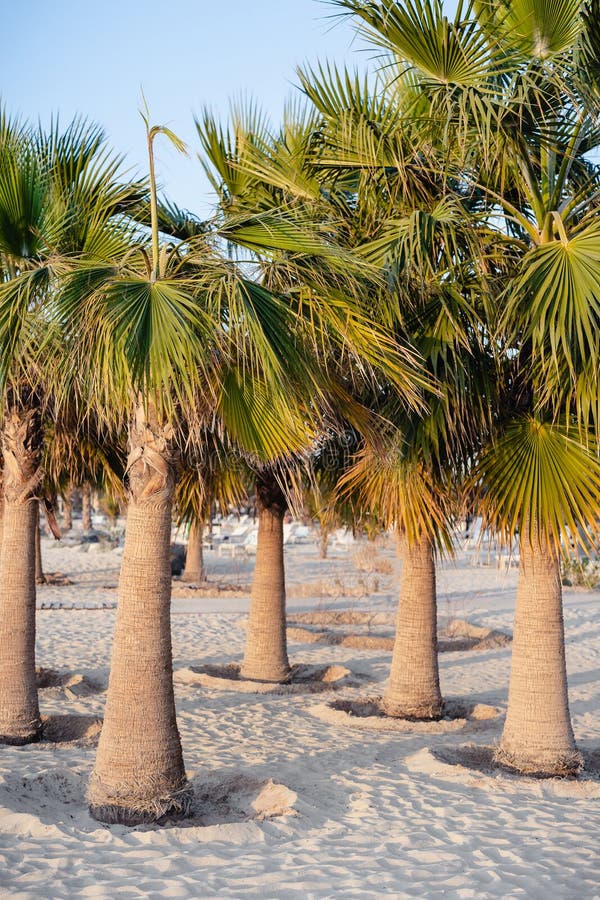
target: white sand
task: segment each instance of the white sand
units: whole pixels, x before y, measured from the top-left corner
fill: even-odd
[[[369,679],[331,694],[259,694],[211,690],[196,684],[175,684],[179,721],[188,771],[204,805],[204,815],[186,827],[104,828],[89,817],[82,798],[95,753],[89,741],[0,749],[0,895],[27,898],[132,897],[310,898],[333,897],[600,898],[600,780],[589,776],[581,783],[524,779],[464,764],[501,735],[502,715],[454,730],[386,731],[355,728],[314,715],[316,704],[381,695],[390,660],[390,651],[291,643],[291,662],[342,666]],[[42,586],[39,603],[100,607],[93,609],[44,609],[39,612],[38,665],[84,676],[93,685],[106,686],[115,611],[100,608],[115,601],[120,553],[53,547],[43,541],[45,569],[65,573],[74,583],[69,587]],[[320,563],[311,544],[287,549],[291,610],[346,609],[392,612],[395,606],[394,575],[355,570],[352,549],[334,551],[332,560]],[[245,595],[195,598],[184,592],[174,600],[173,637],[176,670],[240,660],[245,633],[235,624],[249,605]],[[584,751],[600,748],[600,634],[597,593],[566,592],[565,605],[571,707],[577,740]],[[511,631],[516,574],[463,563],[442,569],[439,578],[440,615],[467,619],[500,630]],[[502,714],[506,707],[510,646],[481,651],[445,653],[441,657],[442,689],[447,696],[496,707]],[[47,715],[84,714],[90,723],[102,715],[105,693],[84,689],[80,680],[40,691],[42,712]],[[253,559],[223,559],[207,554],[210,577],[241,586],[249,584]],[[378,551],[381,558],[393,559],[390,549]],[[368,595],[376,577],[380,591]]]

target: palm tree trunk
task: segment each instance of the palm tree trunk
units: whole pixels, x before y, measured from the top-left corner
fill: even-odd
[[[35,580],[36,584],[46,584],[46,579],[43,570],[43,566],[41,550],[41,540],[39,516],[39,503],[38,506],[38,514],[35,527]]]
[[[171,519],[175,478],[170,446],[170,430],[160,426],[139,408],[129,431],[130,450],[128,460],[129,495],[125,544],[119,586],[119,599],[111,669],[104,722],[88,793],[91,814],[100,821],[130,825],[159,820],[164,817],[184,817],[190,812],[191,794],[186,778],[176,717],[172,676],[172,653],[170,623],[171,566],[170,559]]]
[[[383,699],[384,710],[389,716],[429,720],[439,718],[444,710],[440,689],[437,647],[437,612],[435,563],[432,541],[425,535],[412,545],[404,536],[399,536],[399,550],[402,560],[402,570],[395,642],[388,686]]]
[[[82,490],[82,527],[83,531],[92,531],[92,526],[91,494],[91,484],[87,481],[83,483]]]
[[[62,531],[65,532],[72,530],[72,491],[70,488],[66,493],[63,502],[63,518]]]
[[[327,559],[330,532],[328,526],[321,523],[320,527],[319,544],[319,558],[323,560]]]
[[[189,534],[186,555],[185,569],[182,578],[183,581],[191,583],[200,583],[206,580],[203,558],[203,524],[196,520],[191,523]]]
[[[256,560],[252,587],[245,653],[241,671],[242,677],[256,681],[277,683],[286,681],[289,676],[290,668],[287,652],[285,604],[286,606],[283,531],[283,521],[287,506],[287,501],[273,473],[265,472],[256,482],[258,516],[258,534]]]
[[[496,761],[523,773],[547,775],[569,775],[578,773],[583,761],[576,747],[569,711],[559,555],[540,539],[536,529],[529,535],[522,534],[520,542],[520,564],[515,617],[507,717]]]
[[[40,412],[36,405],[23,405],[16,400],[7,405],[2,431],[4,507],[2,545],[0,555],[0,648],[0,742],[21,745],[39,740],[41,732],[35,669],[35,529],[40,517],[35,493],[41,481],[41,455],[42,433]]]

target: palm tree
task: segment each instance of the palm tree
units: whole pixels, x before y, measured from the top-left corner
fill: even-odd
[[[358,520],[358,514],[352,504],[341,498],[337,488],[339,480],[347,467],[349,455],[357,449],[358,434],[351,428],[343,429],[337,428],[322,437],[307,461],[306,471],[302,486],[302,502],[305,513],[319,526],[319,557],[326,560],[330,536],[334,529],[344,526],[354,529]]]
[[[306,298],[311,316],[299,305],[250,279],[234,261],[220,256],[205,233],[161,244],[152,147],[158,134],[165,134],[181,149],[181,143],[167,128],[151,125],[145,116],[150,167],[151,225],[149,253],[142,242],[111,264],[85,259],[56,298],[57,316],[70,324],[69,345],[73,348],[68,364],[88,374],[87,389],[100,418],[121,420],[126,409],[129,451],[127,462],[128,512],[113,655],[103,730],[88,793],[91,813],[102,821],[131,823],[187,815],[191,801],[176,723],[172,678],[169,544],[178,459],[182,449],[200,441],[207,426],[229,436],[244,451],[265,462],[300,450],[311,441],[314,430],[310,408],[300,399],[309,395],[316,410],[325,402],[324,380],[312,362],[316,340],[334,328],[339,343],[361,329],[373,336],[349,303],[342,303],[326,318],[327,309]],[[268,222],[257,218],[228,224],[228,238],[248,244],[289,245],[292,237],[284,217],[271,216]],[[338,251],[326,240],[298,227],[292,230],[294,243],[336,259]],[[412,361],[405,356],[390,363],[414,394]],[[392,347],[384,348],[392,360]]]
[[[192,797],[187,784],[175,712],[170,631],[170,540],[179,442],[190,440],[204,417],[213,420],[217,406],[224,417],[232,410],[243,418],[249,411],[239,390],[236,394],[236,356],[246,352],[239,333],[244,329],[254,358],[247,359],[248,373],[258,379],[258,362],[264,360],[267,379],[272,376],[268,366],[281,378],[280,349],[269,338],[260,315],[269,314],[285,334],[285,323],[266,294],[255,295],[250,284],[207,248],[204,241],[160,245],[153,154],[154,139],[163,132],[181,149],[181,142],[166,128],[151,125],[146,117],[151,196],[151,252],[148,258],[144,247],[124,257],[116,267],[90,265],[78,272],[62,295],[63,315],[69,317],[88,369],[102,372],[102,382],[89,385],[101,411],[113,408],[115,396],[129,409],[127,475],[128,500],[125,546],[119,585],[119,599],[113,654],[103,730],[88,791],[91,814],[102,821],[132,823],[187,815]],[[188,434],[177,432],[172,423],[183,421]],[[287,437],[269,436],[277,448]]]
[[[583,541],[589,534],[587,524],[597,520],[600,503],[600,464],[597,457],[566,429],[532,416],[526,416],[508,426],[482,458],[473,476],[486,488],[482,498],[482,508],[490,524],[504,534],[511,544],[518,531],[520,560],[507,719],[496,757],[499,762],[521,772],[550,775],[577,774],[583,761],[576,747],[569,713],[560,568],[561,542]]]
[[[82,528],[84,532],[92,530],[92,487],[89,481],[87,480],[83,482],[81,490],[82,498]]]
[[[23,744],[39,739],[41,728],[35,677],[35,538],[39,517],[38,505],[34,492],[40,480],[39,470],[41,461],[41,418],[38,399],[30,392],[21,391],[8,397],[5,408],[2,439],[4,505],[2,547],[0,555],[0,572],[6,581],[0,624],[0,634],[8,639],[3,645],[0,667],[0,740],[6,743]]]
[[[1,115],[0,128],[0,262],[3,277],[0,287],[0,388],[2,399],[2,450],[4,458],[4,536],[0,558],[0,577],[4,586],[0,611],[0,633],[3,650],[0,656],[0,740],[20,744],[39,739],[41,727],[35,682],[35,539],[39,495],[43,480],[42,455],[44,410],[58,407],[66,395],[56,377],[55,359],[64,345],[60,322],[50,324],[54,283],[71,264],[72,253],[86,247],[99,249],[98,238],[102,227],[134,197],[139,200],[139,189],[120,185],[117,180],[120,161],[106,152],[102,132],[77,120],[61,135],[56,124],[48,134],[27,129]]]
[[[83,397],[76,394],[80,386],[73,385],[74,390],[50,423],[46,426],[44,454],[45,492],[50,497],[62,493],[69,510],[73,486],[86,484],[101,492],[112,501],[117,502],[123,499],[123,478],[126,453],[124,435],[120,430],[111,432],[106,426],[102,427],[91,409],[87,408]]]
[[[61,529],[63,533],[70,531],[72,528],[72,487],[69,483],[66,487],[62,495],[63,507]]]
[[[203,542],[204,525],[207,515],[211,515],[212,504],[208,501],[208,512],[206,508],[208,495],[207,486],[202,473],[192,467],[184,473],[178,483],[178,495],[176,501],[176,505],[180,515],[180,524],[184,519],[181,514],[181,503],[180,496],[182,485],[185,486],[186,502],[189,506],[188,538],[186,550],[185,565],[181,580],[194,584],[198,584],[206,581],[206,573],[204,565]]]
[[[587,449],[589,424],[598,429],[598,324],[600,230],[597,217],[600,178],[587,155],[600,141],[596,116],[598,85],[597,3],[567,2],[542,8],[532,0],[470,4],[449,23],[438,1],[424,4],[340,0],[338,5],[359,16],[368,33],[393,56],[409,76],[428,118],[443,122],[462,154],[461,179],[486,200],[488,215],[511,259],[499,305],[489,308],[488,327],[505,373],[505,399],[498,411],[496,437],[476,471],[490,521],[511,537],[519,529],[522,562],[517,602],[508,716],[497,759],[521,772],[576,774],[582,762],[574,743],[568,707],[558,543],[598,517],[597,460]],[[505,221],[504,235],[497,226],[500,215]]]
[[[275,247],[246,240],[244,244],[253,250],[265,285],[290,296],[291,302],[305,307],[310,316],[310,305],[328,316],[328,329],[320,334],[315,349],[319,365],[328,378],[329,403],[323,409],[331,419],[340,419],[340,409],[349,417],[358,415],[364,425],[366,417],[358,401],[351,399],[350,384],[373,379],[373,367],[389,368],[388,348],[398,346],[398,358],[406,357],[407,344],[397,345],[386,331],[370,321],[365,307],[351,330],[339,318],[344,295],[357,296],[366,287],[359,270],[370,269],[368,264],[357,267],[356,260],[344,248],[337,231],[344,190],[329,195],[312,171],[311,142],[319,118],[314,111],[291,105],[286,111],[280,132],[272,134],[256,109],[234,110],[230,127],[224,131],[207,112],[197,126],[207,158],[206,167],[219,198],[226,234],[235,229],[236,217],[249,215],[266,224],[284,210],[290,240]],[[258,545],[244,659],[241,671],[246,678],[276,682],[288,679],[290,671],[286,642],[283,519],[288,506],[287,485],[275,466],[267,466],[258,471],[256,490],[259,518]],[[309,222],[316,224],[318,233],[331,233],[337,240],[337,253],[324,255],[316,242],[307,254],[299,253],[293,234]],[[406,375],[390,369],[389,380],[396,391],[400,374],[409,404],[414,403],[414,391],[406,384]],[[310,392],[305,398],[300,417],[316,406]],[[340,324],[346,334],[340,351],[338,335]]]
[[[301,75],[302,85],[322,116],[318,139],[313,142],[315,169],[328,171],[353,200],[345,227],[356,253],[384,271],[386,290],[379,289],[373,300],[373,315],[419,350],[438,389],[425,410],[410,410],[397,405],[385,391],[371,397],[367,404],[386,422],[373,439],[366,437],[339,484],[343,496],[355,496],[358,509],[398,532],[398,552],[403,561],[394,655],[384,706],[389,715],[423,719],[440,717],[443,707],[438,674],[435,555],[451,551],[450,531],[456,508],[459,481],[471,454],[489,428],[489,380],[487,370],[489,360],[481,341],[481,301],[474,290],[475,283],[483,294],[482,273],[486,234],[477,221],[475,204],[451,175],[453,158],[428,122],[426,129],[415,112],[413,88],[393,75],[379,77],[374,84],[328,66]]]
[[[286,492],[281,483],[281,477],[272,466],[266,466],[256,477],[255,488],[258,517],[258,529],[256,559],[251,591],[251,599],[247,630],[247,637],[241,672],[243,678],[262,682],[281,683],[287,680],[291,671],[287,651],[286,626],[286,601],[284,555],[283,523],[288,507]]]
[[[357,506],[362,507],[380,520],[385,528],[396,527],[398,555],[402,562],[402,569],[394,648],[388,686],[383,698],[383,708],[387,715],[401,718],[436,719],[442,715],[443,703],[440,688],[437,649],[437,608],[435,558],[437,549],[447,553],[451,548],[449,531],[453,510],[451,487],[424,462],[417,448],[406,445],[401,430],[391,434],[383,446],[373,447],[365,444],[340,482],[340,487],[345,493],[352,491],[358,495]]]

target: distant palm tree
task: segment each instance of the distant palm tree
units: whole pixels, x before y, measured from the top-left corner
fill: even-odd
[[[413,88],[386,71],[373,82],[327,66],[316,71],[300,72],[302,86],[319,111],[320,127],[312,142],[314,171],[327,172],[334,184],[345,191],[344,231],[356,254],[382,270],[384,286],[371,295],[371,313],[399,339],[410,342],[421,355],[437,389],[425,409],[410,409],[395,402],[392,393],[383,389],[362,399],[382,421],[374,436],[365,436],[339,484],[342,496],[354,497],[359,520],[374,517],[385,529],[395,527],[403,565],[394,654],[384,706],[390,716],[437,719],[442,713],[437,654],[436,552],[452,552],[450,533],[457,507],[459,483],[474,450],[489,429],[490,357],[481,342],[483,275],[486,235],[478,220],[476,206],[453,176],[455,160],[438,132],[415,113]]]
[[[425,386],[426,380],[410,366],[411,351],[407,343],[400,344],[370,318],[368,305],[361,300],[367,283],[362,274],[370,265],[356,259],[344,246],[338,227],[345,190],[322,184],[312,170],[311,142],[319,119],[314,110],[292,105],[286,111],[281,128],[272,134],[256,109],[235,110],[228,128],[224,130],[208,112],[197,125],[206,155],[206,167],[219,198],[224,234],[237,234],[236,219],[249,216],[264,228],[284,214],[289,239],[276,244],[261,236],[254,240],[249,228],[242,243],[252,251],[265,287],[278,291],[307,315],[327,322],[314,345],[315,365],[326,379],[324,391],[328,396],[318,409],[312,387],[304,397],[305,408],[299,408],[300,418],[311,408],[321,414],[322,429],[345,415],[365,423],[369,416],[349,388],[353,383],[377,380],[376,371],[387,371],[385,378],[393,391],[401,389],[408,405],[420,405],[414,389]],[[286,680],[290,670],[286,643],[283,520],[288,506],[287,487],[276,465],[259,469],[256,486],[259,521],[258,545],[242,674],[248,678],[274,682]],[[297,238],[309,224],[315,237],[305,251]],[[330,234],[336,250],[324,253],[318,242],[321,234]],[[359,315],[350,320],[345,317],[349,297]],[[395,348],[395,364],[389,349]]]
[[[116,501],[124,499],[122,482],[126,457],[125,436],[120,428],[112,431],[100,425],[92,409],[87,408],[84,420],[81,415],[85,400],[73,391],[69,399],[57,413],[53,421],[46,426],[43,461],[45,476],[45,491],[48,496],[62,495],[69,498],[74,488],[85,483]]]

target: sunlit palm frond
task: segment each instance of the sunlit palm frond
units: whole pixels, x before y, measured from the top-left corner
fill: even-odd
[[[526,533],[531,539],[533,530],[537,529],[544,541],[556,545],[562,541],[578,540],[579,531],[588,536],[600,515],[600,459],[562,427],[529,417],[512,424],[506,431],[486,452],[478,463],[472,481],[481,487],[481,508],[492,529],[501,533],[510,544],[517,530]]]
[[[508,3],[503,0],[476,0],[473,6],[491,41],[519,50],[524,57],[544,60],[571,48],[581,32],[581,0],[512,0]]]
[[[361,33],[374,45],[415,67],[435,84],[456,85],[481,88],[490,80],[490,44],[488,38],[471,15],[472,4],[467,4],[466,10],[459,4],[454,20],[445,17],[441,0],[425,0],[419,3],[409,0],[399,3],[392,0],[330,0],[334,5],[359,18]]]
[[[293,398],[273,389],[273,385],[252,377],[251,373],[234,367],[222,379],[221,395],[218,402],[217,412],[232,440],[246,452],[263,462],[301,452],[309,446],[315,435],[315,426],[310,420],[309,414],[294,404]]]
[[[385,528],[394,527],[405,532],[408,539],[412,544],[424,536],[430,537],[442,553],[451,552],[451,541],[450,534],[453,506],[448,486],[434,476],[433,471],[412,455],[400,432],[389,436],[383,447],[373,447],[366,443],[339,482],[338,489],[342,496],[356,495],[360,506],[380,520]]]
[[[516,281],[506,311],[507,322],[515,329],[522,329],[525,337],[531,339],[534,355],[539,358],[545,372],[555,381],[558,374],[561,380],[566,376],[572,384],[586,365],[588,359],[600,359],[600,226],[593,224],[568,238],[561,240],[553,240],[534,249],[523,261],[521,274]],[[564,389],[564,383],[558,385],[560,392]]]

